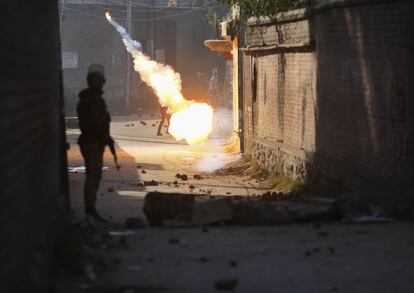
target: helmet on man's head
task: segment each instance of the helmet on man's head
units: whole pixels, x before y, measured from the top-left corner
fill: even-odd
[[[97,64],[93,64],[88,67],[87,81],[87,85],[91,87],[102,88],[105,83],[105,77],[104,68],[102,65]]]

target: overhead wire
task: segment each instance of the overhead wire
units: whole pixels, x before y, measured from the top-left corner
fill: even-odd
[[[212,0],[205,4],[206,5],[196,7],[191,9],[190,10],[175,14],[166,15],[152,18],[139,19],[135,18],[131,18],[131,21],[136,22],[142,22],[158,20],[180,16],[192,13],[193,12],[198,10],[212,8],[216,8],[222,6],[222,5],[211,6],[207,6],[216,0]],[[106,20],[106,18],[105,17],[94,14],[81,10],[70,7],[65,7],[66,10],[77,12],[77,13],[96,18]],[[127,18],[118,18],[121,20],[125,20]],[[110,10],[112,9],[107,9]]]
[[[153,10],[152,6],[142,5],[131,5],[134,7],[138,7],[142,9],[145,9],[145,11],[152,12],[156,12],[165,10],[182,9],[193,9],[184,5],[192,4],[191,3],[192,1],[191,0],[189,1],[181,4],[176,7],[170,7],[154,8]],[[104,10],[108,10],[123,12],[127,12],[127,10],[125,9],[112,8],[104,7],[100,5],[96,4],[91,5],[94,7],[96,7]],[[107,4],[107,6],[110,6],[110,4]],[[210,3],[214,1],[214,0],[210,2]]]

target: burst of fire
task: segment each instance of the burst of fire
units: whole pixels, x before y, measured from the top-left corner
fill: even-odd
[[[113,20],[109,12],[106,12],[106,18],[116,29],[122,37],[123,42],[128,52],[132,55],[134,62],[134,70],[138,72],[142,80],[153,89],[158,98],[161,105],[168,107],[168,111],[172,114],[170,122],[169,131],[176,140],[180,140],[185,139],[188,144],[192,145],[201,143],[208,139],[208,137],[212,130],[213,111],[212,107],[204,103],[198,103],[185,99],[181,92],[181,81],[180,74],[174,71],[172,67],[157,62],[151,59],[143,53],[141,44],[131,38],[123,27]]]

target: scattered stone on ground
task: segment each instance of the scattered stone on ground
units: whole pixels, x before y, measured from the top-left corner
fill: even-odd
[[[147,172],[144,170],[141,171],[142,174],[146,174]]]
[[[200,175],[196,174],[197,175],[193,175],[193,178],[197,180],[200,180],[204,178]]]
[[[152,180],[148,181],[139,182],[137,185],[140,186],[157,186],[159,185],[158,181]]]
[[[109,192],[114,192],[114,188],[112,187],[110,187],[106,190]]]
[[[187,181],[188,179],[188,175],[184,174],[177,173],[175,176],[175,177],[184,181]]]

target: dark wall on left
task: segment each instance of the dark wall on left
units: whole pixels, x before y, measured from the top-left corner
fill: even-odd
[[[48,292],[49,279],[53,271],[53,255],[56,240],[62,228],[63,220],[68,213],[68,198],[66,168],[66,155],[63,116],[58,4],[56,0],[34,1],[30,0],[2,1],[0,13],[1,38],[0,61],[1,66],[0,77],[0,292]]]

